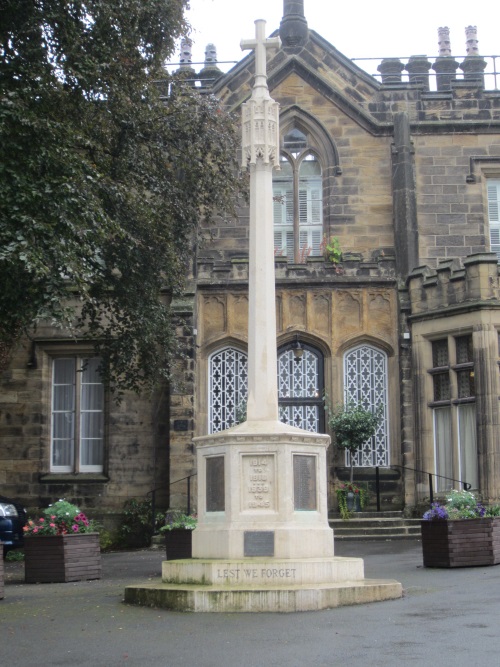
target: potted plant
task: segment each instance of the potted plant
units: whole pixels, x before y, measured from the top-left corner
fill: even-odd
[[[61,498],[42,512],[43,516],[34,520],[30,519],[24,528],[25,542],[25,583],[51,583],[98,579],[101,575],[101,559],[97,524],[89,519],[74,505]]]
[[[486,507],[478,502],[474,494],[468,491],[451,491],[447,496],[445,505],[436,501],[424,515],[421,524],[424,567],[459,567],[493,565],[500,563],[500,506]]]
[[[197,518],[195,514],[186,514],[178,510],[167,511],[165,519],[165,525],[160,528],[160,532],[165,535],[166,553],[167,560],[172,560],[192,558],[192,531],[196,528],[197,522]]]
[[[365,488],[357,486],[356,484],[350,482],[348,483],[342,483],[336,490],[339,512],[342,519],[347,521],[351,516],[352,512],[361,512],[366,504],[368,496],[367,490]]]
[[[381,408],[374,411],[364,408],[361,404],[349,403],[332,410],[326,403],[326,410],[329,415],[328,422],[334,434],[336,446],[340,449],[350,451],[350,480],[349,485],[342,485],[337,491],[337,497],[339,501],[339,508],[342,518],[348,519],[351,510],[347,509],[348,494],[353,494],[352,498],[356,504],[356,496],[359,500],[358,505],[360,509],[366,504],[366,490],[357,487],[353,484],[354,468],[353,470],[354,455],[363,444],[374,435],[381,418]],[[340,505],[345,495],[345,504]]]

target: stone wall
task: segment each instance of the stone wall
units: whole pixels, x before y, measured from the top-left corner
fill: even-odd
[[[60,331],[41,326],[34,341],[23,340],[14,352],[9,369],[2,374],[2,390],[0,394],[0,488],[2,494],[17,499],[29,508],[43,507],[63,497],[85,509],[90,515],[112,520],[122,509],[124,501],[131,497],[145,498],[152,489],[159,487],[157,499],[158,506],[166,506],[168,485],[168,394],[164,388],[154,394],[141,396],[126,394],[119,405],[110,396],[106,406],[106,430],[105,463],[103,473],[60,474],[50,472],[50,418],[51,354],[59,350],[78,351],[82,348],[73,340],[62,339]]]

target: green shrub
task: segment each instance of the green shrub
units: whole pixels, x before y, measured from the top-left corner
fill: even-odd
[[[164,522],[164,513],[157,512],[155,518],[155,527],[153,530],[152,521],[152,502],[150,498],[146,499],[140,499],[132,498],[125,501],[122,522],[118,531],[118,539],[120,546],[134,548],[149,547],[150,545],[152,536],[156,530]]]

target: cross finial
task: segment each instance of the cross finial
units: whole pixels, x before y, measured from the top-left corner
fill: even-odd
[[[266,58],[266,50],[273,47],[278,48],[282,45],[279,37],[269,38],[265,38],[265,28],[266,22],[260,19],[255,21],[256,33],[255,39],[251,40],[241,40],[240,45],[242,50],[255,49],[255,76],[254,89],[262,89],[268,90],[267,85]]]

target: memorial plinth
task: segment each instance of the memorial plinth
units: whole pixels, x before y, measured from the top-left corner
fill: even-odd
[[[162,582],[126,587],[125,602],[180,611],[207,612],[289,612],[313,610],[399,598],[402,594],[401,584],[393,580],[368,580],[364,578],[364,561],[360,558],[334,557],[333,532],[327,523],[326,450],[329,443],[329,436],[308,432],[276,422],[247,422],[214,435],[197,438],[199,523],[193,534],[193,560],[163,561]]]
[[[328,523],[326,453],[330,438],[326,435],[313,433],[277,422],[247,422],[220,433],[195,439],[198,468],[198,526],[193,535],[193,558],[237,558],[266,556],[280,558],[332,557],[334,552],[333,533]],[[215,481],[212,472],[213,466],[218,466],[219,478]]]

